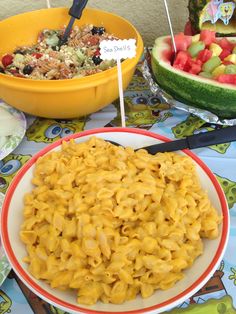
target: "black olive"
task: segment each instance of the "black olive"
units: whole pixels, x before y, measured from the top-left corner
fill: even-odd
[[[32,73],[33,69],[34,68],[30,65],[25,65],[24,69],[23,67],[23,72],[26,76],[26,74],[29,75]]]
[[[91,31],[92,33],[92,35],[94,35],[98,33],[98,30],[96,29],[99,29],[95,26],[94,26]]]
[[[94,35],[96,34],[101,35],[105,32],[105,28],[103,27],[98,27],[94,26],[91,31],[93,36]]]
[[[105,28],[103,27],[99,27],[98,34],[101,35],[105,32]]]
[[[92,58],[93,61],[95,65],[99,65],[102,61],[102,60],[99,55],[94,55]]]
[[[0,66],[0,73],[5,73],[4,68]]]
[[[18,54],[25,55],[26,53],[27,52],[21,49],[18,49],[14,51],[14,54]]]
[[[58,51],[59,49],[59,47],[57,46],[51,46],[51,49],[55,51]]]

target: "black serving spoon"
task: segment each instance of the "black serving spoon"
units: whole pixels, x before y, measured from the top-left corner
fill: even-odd
[[[72,28],[75,21],[75,19],[80,19],[80,18],[85,7],[88,1],[89,0],[74,0],[72,6],[69,11],[69,16],[70,14],[71,18],[66,28],[64,33],[59,42],[58,46],[60,47],[66,43],[68,39],[68,37],[70,33]]]
[[[211,131],[188,136],[186,138],[153,145],[139,148],[134,150],[136,151],[141,149],[145,149],[149,153],[154,155],[158,152],[169,152],[176,151],[184,149],[194,149],[213,145],[231,142],[236,141],[236,125]],[[118,146],[122,145],[112,141],[107,141]]]

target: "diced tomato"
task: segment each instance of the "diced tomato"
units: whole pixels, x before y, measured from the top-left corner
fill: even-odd
[[[222,83],[226,83],[236,85],[236,74],[222,74],[218,76],[217,80]]]
[[[43,54],[35,52],[36,53],[32,53],[32,54],[36,59],[40,59],[43,55]]]
[[[101,53],[100,54],[100,49],[96,49],[96,51],[94,53],[95,56],[99,56]]]
[[[11,64],[12,64],[13,60],[13,56],[9,54],[3,56],[1,62],[2,60],[2,64],[5,68],[6,67]]]
[[[209,60],[212,56],[212,51],[211,51],[208,49],[204,49],[200,51],[197,56],[197,60],[199,60],[203,63],[204,63]]]
[[[200,41],[203,41],[205,44],[207,46],[216,41],[216,33],[215,31],[205,30],[201,30],[200,35]]]
[[[191,58],[187,51],[180,51],[178,52],[173,64],[173,67],[178,69],[183,70],[187,63]]]
[[[192,38],[191,36],[187,36],[183,34],[185,33],[180,33],[176,35],[175,34],[174,38],[177,51],[186,51],[191,44],[192,42]]]
[[[100,40],[98,36],[89,36],[88,38],[87,36],[83,42],[87,45],[90,46],[94,46],[98,45]]]
[[[231,51],[227,49],[223,49],[220,55],[219,56],[221,60],[224,60],[227,56],[231,54]]]
[[[217,42],[222,49],[225,50],[225,49],[230,51],[230,53],[231,53],[234,47],[234,46],[227,38],[223,38],[219,40],[217,41],[219,42]]]

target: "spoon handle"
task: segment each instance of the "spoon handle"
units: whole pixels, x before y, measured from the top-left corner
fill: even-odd
[[[236,141],[236,126],[232,126],[223,128],[216,130],[201,133],[192,135],[182,139],[170,141],[164,143],[151,145],[152,146],[142,147],[145,149],[151,154],[155,154],[158,152],[170,152],[184,149],[188,148],[189,149],[194,149],[219,144],[231,142]]]
[[[89,0],[74,0],[72,6],[69,11],[69,14],[73,17],[77,19],[81,19],[80,18],[85,7],[88,1]]]
[[[74,0],[72,6],[69,11],[69,15],[71,15],[71,18],[59,43],[59,47],[60,47],[66,43],[69,35],[73,26],[75,19],[80,19],[80,18],[85,7],[88,1],[89,0]]]
[[[171,152],[180,150],[185,149],[194,149],[202,147],[205,147],[213,145],[226,143],[236,141],[236,124],[235,126],[231,126],[211,131],[201,133],[192,135],[185,138],[166,142],[152,145],[135,149],[135,151],[142,149],[146,149],[149,154],[155,154],[159,152]],[[122,146],[122,145],[113,141],[107,140],[109,142],[114,145],[118,146]]]
[[[202,147],[219,144],[226,143],[234,141],[236,141],[236,125],[232,126],[226,127],[223,128],[208,132],[201,133],[187,137],[189,145],[188,145],[190,149]]]

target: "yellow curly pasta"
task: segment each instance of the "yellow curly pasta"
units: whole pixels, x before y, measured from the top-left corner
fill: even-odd
[[[156,289],[168,289],[184,276],[183,270],[191,266],[194,261],[203,251],[202,237],[213,239],[218,236],[218,226],[221,220],[216,211],[212,206],[206,193],[202,189],[191,158],[174,153],[159,153],[154,156],[143,150],[135,151],[130,148],[117,147],[101,139],[93,137],[86,142],[78,144],[72,141],[62,143],[62,151],[49,153],[37,161],[32,182],[36,186],[24,199],[24,219],[20,233],[21,240],[26,244],[28,256],[23,260],[29,264],[29,271],[35,278],[46,280],[53,288],[77,290],[77,303],[93,304],[100,300],[106,303],[110,302],[118,304],[134,298],[140,293],[143,298],[151,296]]]

